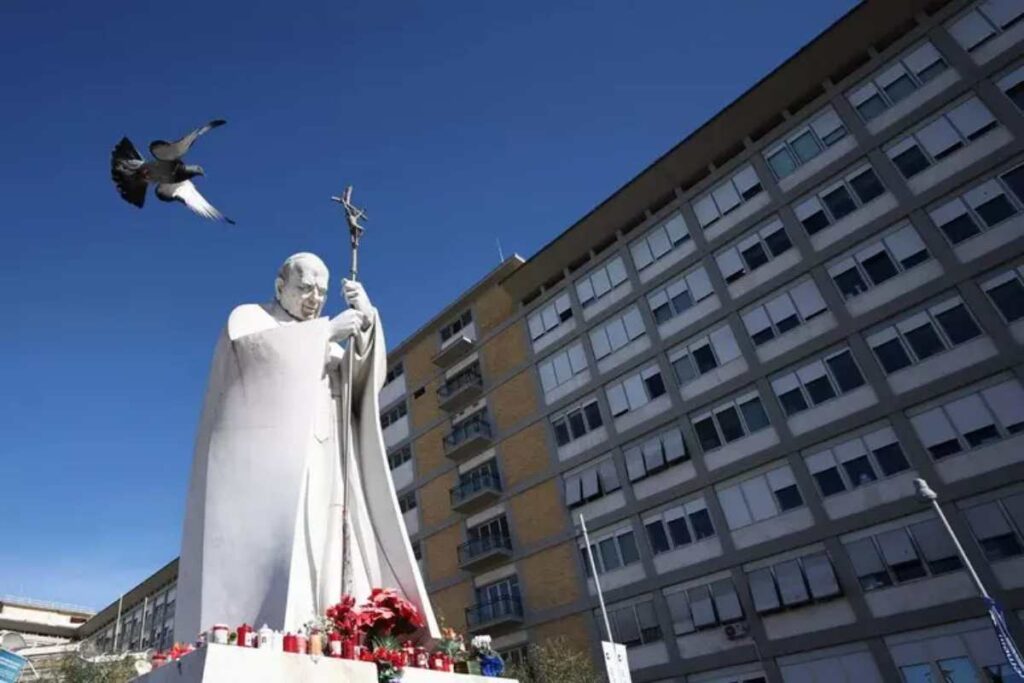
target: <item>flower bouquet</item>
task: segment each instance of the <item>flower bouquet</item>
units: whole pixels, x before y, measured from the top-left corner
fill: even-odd
[[[471,642],[471,652],[475,657],[479,663],[480,671],[481,674],[488,677],[499,677],[504,671],[504,662],[500,655],[493,649],[491,637],[487,635],[480,635],[473,638]]]

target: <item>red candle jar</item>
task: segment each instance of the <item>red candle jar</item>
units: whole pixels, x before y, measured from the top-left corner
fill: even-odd
[[[253,647],[255,634],[252,627],[244,623],[236,629],[236,644],[241,647]]]
[[[328,637],[328,656],[338,658],[343,657],[342,642],[342,637],[338,632],[332,631]]]
[[[302,654],[308,654],[308,640],[306,636],[300,633],[296,635],[297,653]]]
[[[355,637],[348,637],[343,640],[342,645],[342,658],[352,660],[357,658],[357,654],[356,650],[357,642]]]
[[[298,644],[296,636],[290,633],[286,633],[283,638],[283,646],[284,652],[293,653],[298,653]]]
[[[415,657],[415,667],[419,668],[428,669],[429,667],[429,655],[424,647],[417,647]]]

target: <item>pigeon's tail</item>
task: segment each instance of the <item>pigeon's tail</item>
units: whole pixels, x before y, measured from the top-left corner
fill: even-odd
[[[128,137],[123,137],[113,150],[111,157],[111,176],[122,198],[126,201],[140,208],[144,206],[147,184],[144,171],[145,161]]]

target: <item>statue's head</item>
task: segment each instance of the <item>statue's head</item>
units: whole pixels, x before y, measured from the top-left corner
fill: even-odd
[[[297,320],[311,320],[319,317],[326,299],[329,276],[328,268],[319,257],[312,253],[302,252],[288,257],[279,269],[275,284],[276,300],[287,313]]]

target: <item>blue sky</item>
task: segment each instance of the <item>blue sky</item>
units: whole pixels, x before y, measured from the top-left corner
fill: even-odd
[[[327,198],[351,181],[371,217],[361,253],[362,276],[394,345],[497,263],[497,244],[528,257],[856,4],[851,0],[544,2],[341,2],[157,3],[6,0],[0,10],[2,244],[6,321],[0,328],[0,451],[3,475],[0,592],[101,607],[177,555],[193,436],[214,341],[232,306],[270,297],[275,268],[292,251],[315,250],[339,273],[346,268],[338,209]],[[194,146],[190,159],[208,171],[197,185],[209,200],[239,223],[234,227],[205,222],[178,206],[149,199],[141,211],[121,201],[109,180],[109,150],[125,134],[143,151],[153,138],[173,138],[216,116],[229,120]],[[335,280],[327,308],[336,313],[339,303]]]

